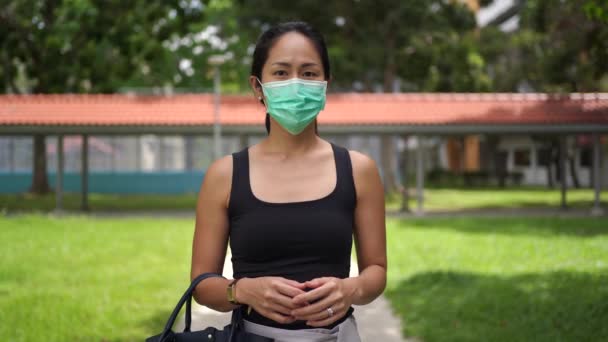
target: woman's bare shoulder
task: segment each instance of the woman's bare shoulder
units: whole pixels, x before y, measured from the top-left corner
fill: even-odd
[[[366,198],[371,194],[383,191],[378,168],[374,160],[370,157],[360,152],[352,150],[349,150],[353,172],[354,185],[358,200]]]
[[[349,153],[353,169],[353,173],[355,176],[360,175],[365,175],[371,173],[377,172],[378,168],[375,162],[372,158],[365,154],[355,150],[349,150]]]
[[[233,163],[233,159],[232,155],[227,155],[216,160],[212,162],[208,168],[205,173],[205,177],[211,177],[212,180],[217,181],[223,181],[230,180],[232,176]]]
[[[227,155],[212,162],[205,172],[204,177],[199,194],[199,198],[203,196],[227,203],[231,189],[233,164],[233,159],[232,155]]]

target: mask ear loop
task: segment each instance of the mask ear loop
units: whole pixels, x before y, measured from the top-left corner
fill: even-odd
[[[261,91],[262,89],[262,95],[263,93],[263,86],[259,78],[257,76],[256,79],[258,82],[260,86]],[[262,96],[258,96],[258,98],[257,96],[258,100],[262,100]]]
[[[268,108],[266,104],[266,101],[264,101],[264,97],[262,96],[258,96],[257,98],[258,98],[266,108],[266,111],[268,111]],[[264,89],[263,85],[261,81],[257,76],[256,79],[258,82],[263,95],[264,95]]]
[[[262,102],[262,103],[265,107],[266,116],[265,120],[265,124],[266,128],[268,134],[270,134],[270,116],[268,111],[268,107],[266,103],[267,102],[263,100],[263,96],[259,96],[258,95],[258,100]],[[258,82],[262,91],[262,93],[264,96],[264,88],[262,83],[260,79],[256,76],[256,79]]]

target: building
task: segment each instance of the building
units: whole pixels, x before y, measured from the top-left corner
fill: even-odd
[[[464,173],[484,172],[501,176],[521,173],[520,180],[523,184],[545,184],[549,178],[557,183],[560,174],[576,173],[579,185],[590,186],[593,179],[592,165],[597,152],[597,187],[608,186],[608,172],[600,172],[600,167],[606,170],[608,161],[605,136],[608,132],[608,94],[432,94],[416,93],[412,94],[329,94],[326,108],[319,117],[320,133],[329,139],[371,155],[379,163],[386,184],[399,184],[404,174],[440,169]],[[167,96],[95,95],[64,95],[0,96],[0,135],[4,136],[0,146],[1,192],[20,192],[27,186],[28,172],[25,143],[35,134],[42,134],[64,146],[60,149],[61,171],[67,166],[66,186],[74,192],[81,186],[76,179],[81,169],[91,170],[91,191],[171,192],[197,191],[202,172],[211,161],[213,122],[213,95],[190,95]],[[248,96],[223,96],[220,109],[223,153],[230,153],[255,142],[265,134],[263,107]],[[157,178],[171,171],[173,182],[159,188]],[[140,181],[135,182],[126,177],[116,177],[116,172],[129,172]],[[51,146],[47,152],[52,162],[55,149]],[[59,164],[51,162],[48,168],[60,170]],[[123,187],[117,179],[128,181]],[[188,181],[179,181],[183,175]],[[88,146],[85,153],[81,145]]]

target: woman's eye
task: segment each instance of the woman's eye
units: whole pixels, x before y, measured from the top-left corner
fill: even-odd
[[[284,76],[288,74],[283,70],[279,70],[277,71],[276,71],[272,74],[278,76]]]
[[[302,75],[305,77],[316,77],[317,75],[316,73],[308,71],[309,72],[306,72]]]

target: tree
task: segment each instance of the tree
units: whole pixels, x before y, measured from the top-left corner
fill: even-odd
[[[496,91],[517,91],[520,85],[524,83],[534,91],[554,93],[608,91],[608,30],[602,8],[601,1],[570,0],[566,1],[554,0],[531,0],[523,3],[519,15],[519,29],[511,34],[500,32],[495,28],[486,28],[482,33],[482,40],[490,47],[484,50],[484,55],[489,63]]]
[[[476,26],[474,14],[463,1],[431,2],[420,0],[405,1],[393,0],[374,1],[368,0],[353,1],[349,0],[326,1],[314,0],[291,2],[270,2],[262,0],[240,0],[237,7],[240,26],[243,32],[250,32],[249,40],[253,42],[261,31],[270,25],[289,20],[303,20],[309,22],[325,35],[333,65],[332,90],[382,91],[391,92],[397,79],[402,79],[408,90],[427,91],[485,90],[489,87],[483,81],[463,80],[472,77],[477,77],[476,73],[482,65],[472,34]],[[453,51],[458,51],[460,56],[450,56]],[[462,71],[463,78],[456,74]],[[438,77],[440,82],[434,82]]]

